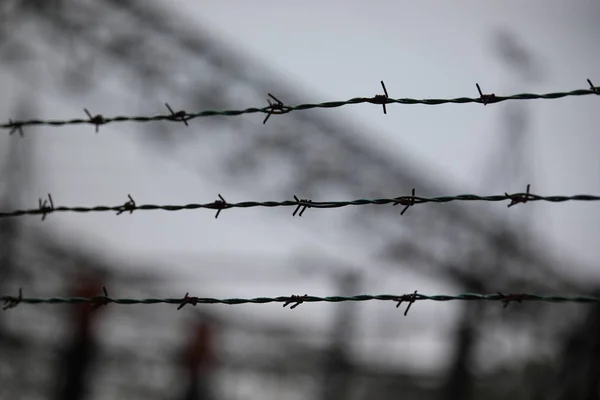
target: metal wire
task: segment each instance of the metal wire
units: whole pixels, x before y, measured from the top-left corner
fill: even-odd
[[[0,300],[6,303],[5,309],[12,308],[21,303],[32,304],[91,304],[95,306],[104,306],[109,304],[128,305],[151,304],[168,304],[179,305],[178,310],[188,304],[192,305],[203,304],[223,304],[230,305],[253,304],[282,303],[284,307],[291,304],[293,309],[303,303],[316,303],[325,302],[329,303],[375,301],[387,301],[396,302],[398,307],[402,302],[406,302],[410,305],[415,302],[424,300],[435,301],[501,301],[506,307],[511,301],[520,303],[525,301],[559,303],[600,303],[600,297],[580,295],[567,296],[563,295],[545,295],[524,293],[520,294],[510,294],[496,293],[490,294],[466,293],[455,295],[428,295],[415,293],[398,295],[385,294],[375,295],[335,296],[322,297],[305,295],[301,296],[296,295],[275,297],[233,298],[189,297],[187,293],[183,298],[112,298],[107,296],[89,297],[50,297],[44,298],[30,297],[22,297],[22,290],[19,296],[1,296]]]
[[[22,127],[35,125],[58,126],[86,124],[94,125],[97,133],[100,125],[115,122],[137,122],[168,121],[183,123],[187,125],[187,121],[197,118],[223,116],[223,117],[257,113],[267,114],[263,122],[264,124],[272,114],[284,114],[294,111],[321,108],[336,108],[349,105],[367,103],[381,105],[385,108],[385,104],[395,104],[412,105],[417,104],[430,105],[478,103],[486,105],[511,100],[558,99],[571,96],[582,96],[600,94],[600,88],[596,87],[588,80],[590,89],[580,89],[567,92],[557,92],[542,94],[523,93],[506,96],[497,96],[493,94],[483,94],[477,84],[480,97],[476,98],[462,97],[458,98],[438,99],[392,98],[388,97],[387,92],[383,83],[385,95],[376,95],[372,97],[358,97],[343,101],[331,101],[322,103],[306,104],[301,104],[293,106],[286,105],[274,96],[269,94],[276,102],[269,101],[268,106],[262,107],[253,107],[241,110],[207,110],[189,113],[185,111],[175,111],[166,103],[169,113],[151,116],[124,116],[104,117],[100,114],[92,115],[86,108],[84,110],[88,118],[78,118],[62,120],[49,120],[35,119],[16,121],[10,120],[6,123],[0,124],[0,128],[9,130],[11,134],[18,132],[23,135]]]
[[[52,197],[48,194],[48,200],[39,199],[39,206],[35,209],[27,209],[4,212],[0,212],[0,218],[16,217],[27,215],[42,215],[43,220],[49,214],[59,212],[87,213],[92,212],[115,212],[119,215],[125,212],[131,213],[138,210],[155,210],[174,211],[204,209],[217,210],[216,218],[222,210],[233,208],[274,207],[295,207],[294,216],[300,211],[299,217],[309,208],[329,209],[353,206],[399,204],[405,206],[401,214],[404,214],[408,207],[425,203],[447,203],[455,201],[471,201],[500,202],[510,200],[508,207],[521,203],[536,201],[543,201],[557,203],[569,201],[600,201],[600,196],[595,195],[551,196],[542,196],[529,193],[529,184],[527,192],[523,193],[483,196],[468,194],[426,198],[413,195],[393,198],[363,199],[348,201],[333,201],[317,202],[306,199],[300,199],[294,195],[295,200],[257,202],[259,201],[247,201],[235,203],[229,203],[219,194],[219,200],[208,203],[200,204],[194,203],[182,205],[154,205],[150,204],[138,205],[129,194],[129,201],[123,204],[115,206],[96,206],[92,207],[76,206],[72,207],[66,206],[55,206]]]

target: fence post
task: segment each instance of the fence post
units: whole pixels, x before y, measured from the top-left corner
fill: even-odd
[[[211,386],[211,374],[214,368],[215,363],[214,344],[214,321],[205,315],[202,315],[199,319],[193,322],[190,330],[191,334],[182,357],[182,366],[186,381],[184,385],[185,389],[183,396],[183,400],[212,400]]]
[[[84,400],[89,389],[88,372],[98,350],[98,346],[95,340],[92,327],[92,323],[102,308],[96,309],[90,304],[79,304],[74,306],[69,311],[71,337],[68,341],[56,370],[58,386],[55,398],[57,400]],[[73,296],[78,297],[94,297],[102,294],[102,280],[97,274],[90,274],[78,279],[74,283]]]

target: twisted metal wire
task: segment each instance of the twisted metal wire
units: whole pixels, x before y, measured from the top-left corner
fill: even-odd
[[[309,208],[330,209],[352,206],[400,204],[405,206],[402,215],[408,207],[425,203],[447,203],[455,201],[471,201],[500,202],[510,200],[508,207],[521,203],[536,201],[543,201],[557,203],[569,201],[600,201],[600,196],[595,195],[551,196],[541,196],[529,192],[529,186],[527,192],[510,194],[483,196],[468,194],[426,198],[413,195],[393,198],[361,199],[349,201],[330,201],[318,202],[306,199],[299,199],[294,195],[295,200],[277,201],[247,201],[235,203],[229,203],[219,194],[219,200],[208,203],[194,203],[182,205],[155,205],[151,204],[137,205],[131,195],[126,203],[114,206],[95,206],[91,207],[77,206],[55,206],[52,197],[48,195],[49,201],[40,199],[38,208],[0,212],[0,218],[16,217],[27,215],[42,215],[42,220],[49,214],[59,212],[89,213],[94,212],[114,212],[118,215],[127,212],[131,213],[138,210],[153,210],[174,211],[204,209],[217,210],[215,219],[222,210],[233,208],[274,207],[295,207],[294,216],[300,211],[299,217]]]
[[[310,104],[301,104],[293,106],[286,105],[270,93],[269,96],[277,102],[269,102],[267,107],[253,107],[241,110],[207,110],[189,113],[185,111],[173,111],[167,103],[169,114],[164,114],[149,116],[124,116],[104,117],[100,114],[93,116],[86,108],[84,110],[88,118],[79,118],[60,120],[49,120],[35,119],[16,121],[10,120],[4,123],[0,124],[0,128],[10,130],[10,134],[17,132],[22,135],[22,128],[26,126],[42,125],[51,126],[57,126],[87,124],[94,125],[97,133],[99,125],[115,122],[137,122],[142,123],[156,121],[165,121],[182,122],[187,125],[187,121],[197,118],[222,116],[226,117],[257,113],[268,114],[263,122],[264,124],[272,114],[284,114],[294,111],[321,108],[336,108],[349,105],[367,103],[381,105],[385,108],[385,104],[397,104],[412,105],[417,104],[430,105],[478,103],[486,105],[511,100],[557,99],[572,96],[600,95],[600,88],[595,86],[588,80],[590,88],[574,90],[566,92],[556,92],[541,94],[524,93],[505,96],[497,96],[493,94],[483,94],[477,84],[481,97],[474,98],[466,97],[441,99],[389,98],[382,82],[386,94],[372,97],[358,97],[343,101],[333,101]]]
[[[600,303],[600,297],[581,295],[546,295],[525,293],[515,294],[493,293],[494,294],[466,293],[454,295],[428,295],[415,293],[398,295],[385,294],[375,295],[333,296],[324,297],[303,295],[273,297],[238,298],[189,297],[189,292],[182,298],[113,298],[108,296],[105,289],[105,296],[89,297],[48,297],[44,298],[32,297],[22,297],[22,291],[20,290],[19,296],[1,296],[0,300],[5,303],[4,309],[12,308],[22,303],[29,304],[91,304],[96,307],[110,304],[127,305],[152,304],[166,304],[179,305],[178,310],[188,304],[194,306],[198,304],[221,304],[230,305],[253,304],[283,303],[284,307],[291,304],[293,309],[302,303],[319,303],[324,302],[329,303],[375,301],[397,302],[396,308],[403,302],[407,302],[411,306],[414,302],[426,300],[442,302],[451,301],[496,301],[504,303],[505,308],[510,302],[590,303]]]

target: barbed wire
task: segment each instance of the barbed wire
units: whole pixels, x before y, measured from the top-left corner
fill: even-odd
[[[149,116],[123,116],[105,117],[100,114],[94,115],[84,108],[87,119],[78,118],[59,120],[49,120],[35,119],[15,121],[11,120],[0,125],[0,128],[9,130],[9,136],[17,132],[20,136],[24,136],[23,127],[36,125],[57,126],[89,124],[94,126],[97,134],[100,126],[108,123],[119,122],[135,122],[142,123],[158,121],[169,121],[183,123],[187,126],[189,121],[197,118],[221,116],[226,117],[257,113],[267,114],[263,121],[263,125],[273,115],[280,115],[295,111],[322,108],[330,109],[355,104],[369,103],[382,106],[384,114],[387,114],[386,104],[394,104],[413,105],[417,104],[430,105],[478,103],[486,105],[511,100],[557,99],[572,96],[600,95],[600,87],[596,87],[588,78],[589,89],[579,89],[566,92],[555,92],[543,94],[524,93],[505,96],[497,96],[493,94],[483,94],[479,84],[475,84],[480,96],[475,98],[465,97],[440,99],[390,98],[383,80],[381,84],[385,94],[378,94],[372,97],[358,97],[343,101],[333,101],[309,104],[301,104],[293,106],[286,105],[271,93],[267,94],[276,102],[268,100],[268,105],[264,107],[253,107],[241,110],[206,110],[197,112],[175,111],[166,102],[165,104],[170,114],[164,114]]]
[[[283,303],[283,307],[290,305],[291,310],[304,303],[329,303],[375,301],[397,302],[396,309],[404,302],[408,303],[405,316],[413,303],[426,300],[439,302],[454,301],[498,301],[503,303],[506,308],[511,301],[519,303],[526,302],[576,303],[600,303],[600,297],[581,295],[568,296],[564,295],[546,295],[525,293],[513,294],[507,294],[499,292],[491,294],[471,293],[464,293],[456,295],[431,295],[419,294],[417,290],[410,294],[394,295],[389,294],[344,296],[332,296],[324,297],[304,295],[297,295],[273,297],[235,298],[190,297],[188,292],[183,298],[115,298],[109,297],[106,288],[102,288],[105,295],[93,297],[50,297],[42,298],[34,297],[28,298],[23,296],[23,291],[19,288],[19,296],[1,296],[0,301],[5,303],[3,310],[13,308],[22,303],[35,305],[44,304],[90,304],[95,308],[112,304],[122,305],[161,304],[167,304],[178,305],[178,311],[186,305],[206,304],[210,305],[219,304],[231,305],[254,304]]]
[[[209,203],[194,203],[182,205],[156,205],[150,204],[138,205],[132,197],[128,195],[129,200],[123,204],[112,206],[96,206],[92,207],[76,206],[55,206],[52,196],[48,193],[48,198],[44,200],[40,198],[36,209],[27,209],[4,212],[0,212],[0,218],[5,218],[29,215],[42,215],[42,221],[49,214],[60,212],[88,213],[93,212],[116,212],[116,216],[127,212],[132,213],[138,210],[152,210],[175,211],[203,209],[217,210],[216,219],[223,210],[234,208],[275,207],[296,207],[293,216],[302,216],[305,211],[310,208],[325,209],[341,208],[351,206],[378,205],[403,205],[404,209],[399,214],[403,215],[411,206],[427,203],[447,203],[455,201],[469,201],[500,202],[510,200],[508,208],[520,203],[536,201],[543,201],[557,203],[569,201],[600,201],[600,196],[593,195],[553,196],[542,196],[530,193],[530,185],[527,185],[526,193],[520,193],[484,196],[465,194],[454,196],[430,197],[431,198],[415,196],[415,189],[412,190],[412,195],[392,198],[362,199],[347,201],[330,201],[318,202],[307,199],[300,199],[294,195],[294,200],[278,201],[247,201],[235,203],[229,203],[219,194],[219,199]]]

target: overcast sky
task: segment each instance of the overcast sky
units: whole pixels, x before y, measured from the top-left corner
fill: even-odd
[[[290,2],[267,0],[260,2],[232,2],[181,0],[175,11],[209,29],[241,51],[268,65],[292,85],[324,102],[381,93],[380,80],[384,80],[391,97],[435,98],[477,96],[476,81],[485,91],[503,95],[525,92],[540,93],[587,88],[587,77],[600,84],[600,55],[596,50],[600,4],[593,1],[552,1],[546,0],[489,2],[471,1],[388,1],[362,2],[341,0]],[[80,237],[114,256],[134,260],[169,261],[171,279],[185,282],[168,286],[165,296],[174,296],[200,286],[205,296],[272,296],[298,294],[330,295],[336,290],[331,281],[299,276],[277,267],[287,256],[307,250],[361,267],[369,261],[363,250],[319,236],[319,212],[308,212],[302,220],[290,218],[289,209],[229,210],[216,221],[211,211],[174,213],[142,212],[119,218],[103,215],[66,214],[49,216],[42,227],[69,237]],[[512,187],[481,186],[482,166],[497,154],[506,131],[502,124],[504,103],[485,107],[478,105],[413,106],[390,105],[385,117],[378,106],[359,105],[330,110],[332,114],[380,134],[371,139],[403,149],[421,162],[423,170],[449,181],[448,187],[459,187],[494,194],[523,191],[529,182],[534,193],[543,195],[600,194],[597,115],[600,98],[589,97],[527,102],[530,121],[527,155],[522,174]],[[230,201],[273,199],[247,198],[213,179],[202,181],[176,164],[150,159],[125,123],[103,126],[100,135],[94,136],[92,127],[77,128],[91,131],[89,135],[73,135],[73,131],[46,128],[36,129],[35,145],[41,155],[40,170],[30,201],[22,208],[35,206],[38,197],[50,192],[58,204],[87,205],[124,203],[128,192],[140,203],[175,204],[213,201],[220,192]],[[600,222],[597,203],[539,204],[532,205],[534,231],[558,252],[592,266],[600,254],[597,244]],[[126,98],[114,105],[103,93],[90,93],[85,105],[56,101],[51,81],[38,90],[44,117],[79,117],[84,106],[104,115],[126,113]],[[512,32],[540,65],[538,81],[524,81],[501,60],[492,34],[500,29]],[[328,305],[309,305],[290,311],[276,305],[244,308],[262,317],[327,328]],[[427,365],[435,362],[446,350],[440,337],[423,333],[411,345],[400,344],[395,351],[384,350],[389,361],[409,360]],[[411,293],[416,286],[421,293],[448,292],[440,283],[374,274],[365,284],[365,292]],[[423,304],[409,317],[435,332],[453,319],[453,304]],[[363,307],[366,319],[387,320],[382,329],[401,329],[402,314],[388,304]],[[219,280],[246,263],[259,272],[220,284]],[[207,262],[207,252],[220,259],[219,272],[208,272],[200,260]],[[23,83],[9,82],[7,87],[17,93]],[[14,109],[4,107],[1,115],[7,121]],[[496,205],[498,213],[507,215],[506,205]],[[30,224],[41,227],[39,219],[31,219]],[[120,89],[107,84],[106,91]],[[30,135],[23,140],[33,143]]]

